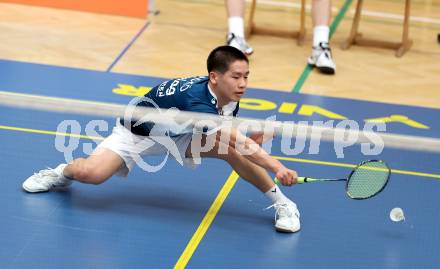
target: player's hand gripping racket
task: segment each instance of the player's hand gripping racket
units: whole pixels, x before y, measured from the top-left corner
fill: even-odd
[[[369,160],[361,163],[353,169],[348,178],[338,179],[318,179],[306,177],[298,177],[297,183],[319,182],[326,181],[346,181],[346,192],[349,197],[353,199],[365,199],[373,197],[382,191],[388,183],[390,177],[391,171],[387,164],[383,161],[379,160]],[[275,178],[275,183],[279,184],[279,180]]]

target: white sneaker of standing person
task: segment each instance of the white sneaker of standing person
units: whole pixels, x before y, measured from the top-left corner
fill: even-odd
[[[246,41],[244,37],[242,37],[238,36],[233,33],[229,33],[227,37],[227,45],[234,47],[240,50],[245,54],[247,55],[251,55],[253,53],[253,49]]]
[[[336,69],[336,65],[333,60],[331,50],[328,43],[322,42],[320,42],[319,45],[312,48],[312,53],[310,57],[308,59],[308,64],[313,66],[317,68],[320,72],[327,74],[334,74]]]

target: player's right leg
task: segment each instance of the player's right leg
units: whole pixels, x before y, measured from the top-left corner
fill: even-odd
[[[47,169],[41,170],[25,180],[22,186],[25,191],[34,193],[37,192],[44,192],[59,187],[68,187],[72,182],[74,180],[89,184],[99,184],[105,181],[118,171],[125,165],[123,159],[116,153],[108,149],[100,147],[93,154],[86,158],[81,158],[75,159],[71,164],[60,164],[54,169],[49,168]]]
[[[124,160],[117,154],[111,150],[103,147],[98,147],[92,155],[85,159],[81,158],[74,160],[71,164],[67,165],[63,172],[64,176],[68,178],[88,184],[100,184],[104,182],[116,173],[122,169],[125,165]]]
[[[30,192],[41,192],[48,191],[54,188],[69,186],[73,180],[89,184],[98,184],[102,183],[115,174],[126,176],[136,163],[132,158],[142,150],[140,144],[138,143],[141,139],[135,136],[117,121],[117,123],[111,135],[106,138],[89,157],[75,159],[71,164],[60,164],[54,169],[44,169],[26,179],[22,186],[25,191]]]

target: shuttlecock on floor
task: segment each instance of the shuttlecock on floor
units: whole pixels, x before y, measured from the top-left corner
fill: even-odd
[[[390,218],[392,221],[397,222],[404,221],[405,219],[404,213],[402,209],[397,207],[398,208],[393,208],[390,212]]]

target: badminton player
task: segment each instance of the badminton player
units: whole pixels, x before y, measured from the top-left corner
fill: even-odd
[[[285,196],[266,171],[273,172],[283,185],[294,185],[297,181],[297,173],[289,169],[262,149],[264,135],[259,132],[248,137],[234,129],[219,128],[203,130],[198,134],[182,129],[165,132],[160,140],[161,128],[152,123],[144,122],[139,124],[125,117],[118,120],[111,134],[86,158],[78,158],[67,164],[60,164],[54,169],[42,170],[26,179],[22,185],[24,190],[32,193],[45,192],[58,187],[67,187],[75,181],[88,184],[101,184],[114,175],[127,176],[141,156],[171,153],[179,162],[180,158],[185,166],[195,166],[198,158],[217,158],[225,161],[244,179],[260,190],[271,202],[275,211],[275,227],[277,231],[288,232],[297,232],[300,228],[300,216],[296,204]],[[219,46],[209,54],[207,61],[208,76],[169,80],[155,87],[136,105],[150,107],[155,106],[161,109],[176,108],[183,111],[207,113],[225,116],[237,116],[240,98],[246,91],[249,68],[248,58],[239,50],[230,46]],[[209,150],[199,150],[209,141],[214,142]]]

